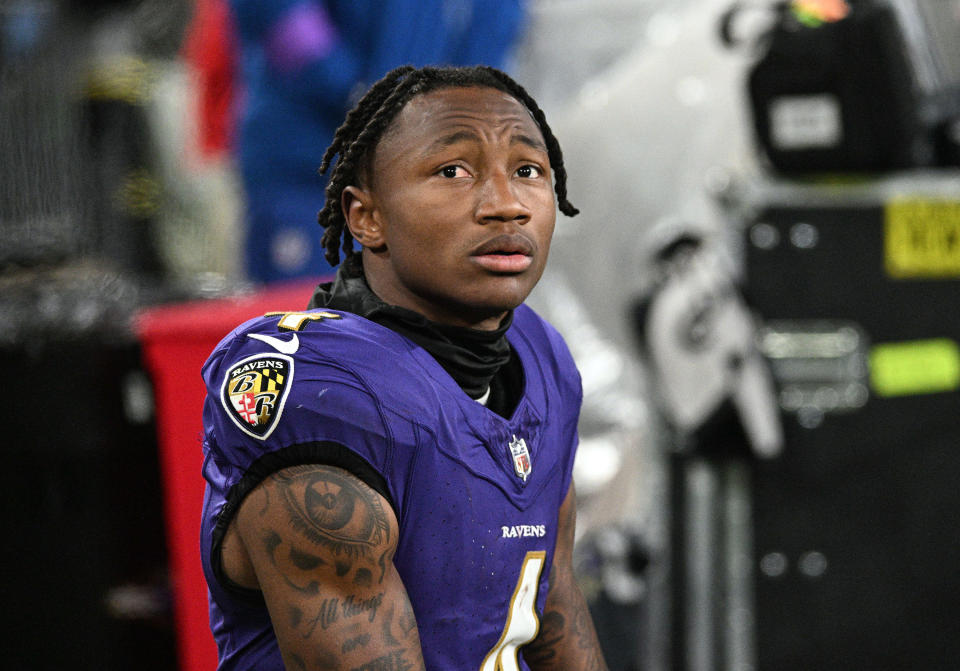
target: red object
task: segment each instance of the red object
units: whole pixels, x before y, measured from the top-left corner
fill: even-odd
[[[196,78],[198,143],[201,156],[216,157],[230,150],[233,136],[233,106],[237,65],[235,28],[227,0],[197,0],[184,45],[183,54]]]
[[[206,391],[200,374],[202,365],[218,342],[243,321],[270,312],[305,310],[317,281],[301,281],[276,285],[255,294],[229,299],[198,301],[152,308],[142,312],[135,318],[135,328],[142,344],[145,363],[154,383],[157,417],[159,458],[164,495],[164,508],[180,671],[211,671],[217,667],[217,653],[209,627],[207,589],[200,562],[199,535],[204,488],[200,440],[202,431],[202,407]]]

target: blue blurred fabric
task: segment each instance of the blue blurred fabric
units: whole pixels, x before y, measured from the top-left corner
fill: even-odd
[[[248,220],[245,263],[248,279],[261,283],[329,273],[332,269],[323,258],[317,214],[323,205],[326,179],[316,173],[322,156],[347,111],[373,82],[395,66],[440,64],[461,65],[488,64],[502,69],[526,22],[526,0],[333,0],[326,2],[295,0],[230,0],[241,50],[241,95],[238,104],[238,159],[247,201]]]

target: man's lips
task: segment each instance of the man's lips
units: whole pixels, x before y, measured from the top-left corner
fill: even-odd
[[[478,265],[490,271],[504,273],[517,273],[525,271],[533,263],[534,245],[527,237],[519,234],[504,234],[493,238],[483,243],[472,252],[471,256]]]

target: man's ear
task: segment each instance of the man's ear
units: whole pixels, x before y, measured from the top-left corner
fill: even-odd
[[[347,226],[354,239],[364,247],[374,250],[383,247],[385,240],[379,220],[379,215],[374,206],[373,196],[367,191],[357,186],[346,186],[342,192],[341,199],[341,205]]]

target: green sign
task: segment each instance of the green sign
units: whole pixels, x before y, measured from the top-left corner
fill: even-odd
[[[960,388],[960,349],[955,341],[945,338],[878,344],[872,348],[869,356],[871,384],[876,394],[885,397],[951,391]]]

